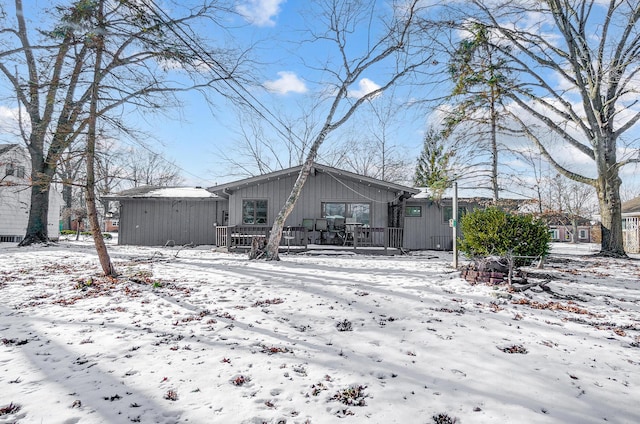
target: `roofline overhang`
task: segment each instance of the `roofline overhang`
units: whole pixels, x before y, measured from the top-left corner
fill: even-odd
[[[347,171],[320,164],[314,164],[311,171],[311,175],[315,175],[318,171],[337,176],[342,176],[354,181],[371,185],[397,192],[397,196],[407,195],[412,196],[421,192],[419,189],[409,187],[364,176]],[[281,170],[266,174],[252,177],[207,188],[207,190],[220,196],[227,196],[232,195],[233,191],[254,185],[276,180],[286,177],[297,176],[302,168],[302,164],[298,166]]]

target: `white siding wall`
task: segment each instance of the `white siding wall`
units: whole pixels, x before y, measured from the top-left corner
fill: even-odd
[[[31,170],[30,161],[25,150],[17,147],[6,152],[0,158],[0,179],[2,183],[0,187],[0,236],[24,237],[27,228],[30,204],[31,189],[28,184]],[[48,234],[50,238],[57,239],[59,235],[60,208],[62,201],[61,194],[52,187],[50,194],[48,224]],[[16,168],[13,176],[6,176],[7,164],[13,164]],[[17,165],[24,166],[24,178],[17,178]]]

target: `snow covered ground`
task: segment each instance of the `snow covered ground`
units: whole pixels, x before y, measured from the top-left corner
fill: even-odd
[[[594,258],[590,246],[555,245],[545,269],[533,271],[539,279],[549,281],[547,291],[538,287],[512,294],[506,288],[468,284],[450,265],[452,257],[448,252],[422,252],[407,256],[291,255],[276,263],[247,260],[245,255],[214,252],[211,248],[146,248],[110,245],[111,256],[122,276],[116,281],[99,277],[99,266],[90,241],[64,241],[55,246],[22,248],[0,244],[0,423],[348,423],[526,423],[639,423],[640,415],[640,261]]]

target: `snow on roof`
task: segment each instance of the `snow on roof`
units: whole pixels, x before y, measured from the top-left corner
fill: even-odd
[[[161,188],[153,190],[147,193],[145,197],[189,197],[193,198],[212,197],[217,197],[217,196],[203,188],[199,187],[175,187],[171,188]]]
[[[201,187],[169,187],[143,186],[123,191],[113,196],[107,196],[115,199],[136,198],[217,198],[218,196]]]

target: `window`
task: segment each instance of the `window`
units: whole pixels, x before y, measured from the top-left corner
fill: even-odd
[[[588,231],[585,229],[580,229],[579,232],[579,239],[587,239],[588,237]]]
[[[111,220],[111,226],[119,226],[119,220],[117,219],[113,220]]]
[[[19,178],[24,178],[25,176],[25,167],[23,166],[18,166],[17,169],[17,175],[15,175]]]
[[[450,220],[453,218],[453,207],[451,206],[444,206],[443,209],[443,223],[447,224],[448,225]],[[457,220],[459,221],[460,217],[464,216],[467,212],[467,208],[465,207],[460,207],[459,205],[458,210],[458,216]]]
[[[551,237],[552,240],[558,240],[559,238],[559,233],[558,229],[553,229],[549,230]]]
[[[358,222],[368,226],[370,223],[370,203],[358,203],[336,202],[322,202],[322,217],[331,219],[336,217],[353,218]]]
[[[421,217],[422,215],[422,206],[406,206],[405,209],[405,216],[408,217]]]
[[[15,175],[15,166],[12,164],[10,163],[6,165],[6,176],[11,176]]]
[[[243,200],[242,207],[242,224],[267,224],[267,200]]]

